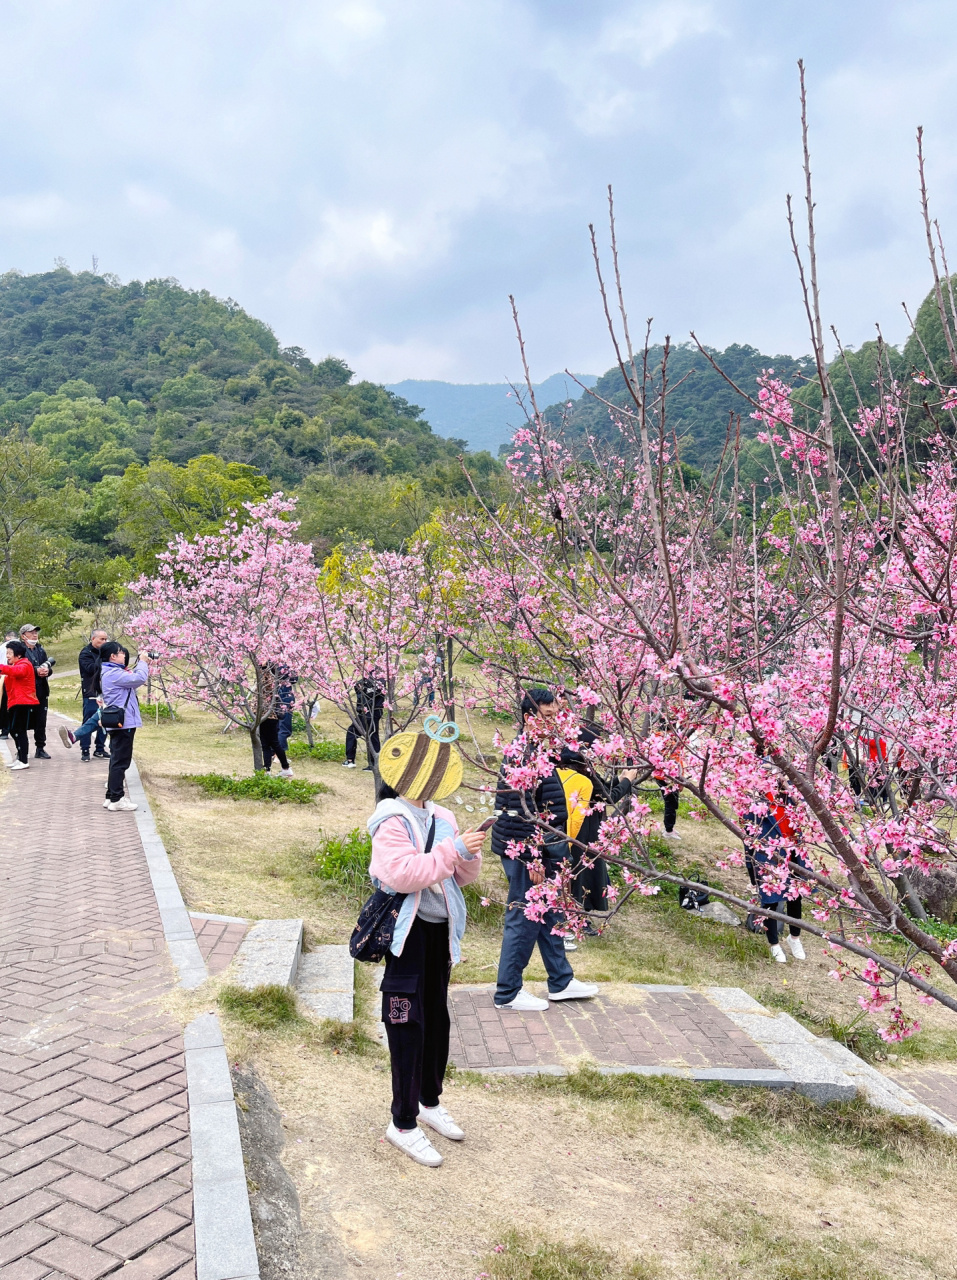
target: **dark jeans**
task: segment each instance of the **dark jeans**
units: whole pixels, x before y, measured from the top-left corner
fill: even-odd
[[[400,956],[387,953],[382,986],[382,1019],[386,1029],[391,1059],[393,1092],[392,1117],[397,1128],[407,1130],[416,1127],[420,1102],[429,1108],[438,1105],[449,1053],[450,1018],[448,1008],[448,989],[451,966],[448,922],[428,922],[415,917]]]
[[[664,806],[663,826],[666,833],[674,830],[678,813],[679,791],[665,791],[661,782],[657,783],[662,790]]]
[[[766,919],[764,923],[769,943],[772,947],[778,944],[781,922],[774,919]],[[795,920],[800,920],[802,916],[803,898],[785,900],[784,908],[788,916]],[[802,932],[799,926],[792,923],[789,927],[790,936],[797,937]],[[770,903],[768,909],[780,912],[782,908],[782,902]]]
[[[28,730],[32,725],[31,713],[37,708],[30,706],[13,706],[8,710],[9,726],[9,733],[16,747],[17,759],[24,764],[28,762],[29,752]]]
[[[351,724],[347,730],[345,748],[347,761],[354,763],[356,757],[357,745],[360,738],[365,741],[366,726],[368,722],[367,720],[358,724]],[[381,713],[375,714],[370,740],[372,749],[377,755],[380,748],[379,728]]]
[[[293,714],[291,709],[278,718],[278,738],[281,748],[285,751],[293,732],[292,721]]]
[[[33,707],[30,722],[30,727],[33,733],[35,750],[39,751],[45,748],[47,739],[46,732],[48,707],[47,702],[41,701],[38,705]]]
[[[574,976],[564,949],[564,940],[551,932],[552,928],[562,924],[562,915],[556,912],[548,912],[541,922],[529,920],[524,911],[526,895],[531,885],[527,863],[521,860],[502,857],[502,865],[509,883],[508,902],[505,914],[503,938],[494,1002],[499,1005],[509,1003],[523,986],[523,974],[537,943],[547,974],[549,992],[556,993],[565,989]]]
[[[280,741],[280,721],[276,719],[266,719],[261,722],[259,729],[260,742],[262,746],[264,766],[266,770],[270,769],[274,757],[278,759],[282,769],[288,769],[288,760],[283,746]]]
[[[98,708],[97,698],[84,696],[82,708],[82,723],[85,724],[96,712]],[[78,735],[78,740],[83,754],[89,754],[91,743],[92,733]],[[95,737],[95,750],[103,751],[106,741],[106,734],[102,728],[98,726]]]
[[[4,687],[0,692],[0,734],[6,735],[9,730],[10,717],[7,705],[6,688]]]
[[[106,797],[109,801],[117,801],[123,798],[125,775],[132,761],[135,728],[110,731],[110,761]]]

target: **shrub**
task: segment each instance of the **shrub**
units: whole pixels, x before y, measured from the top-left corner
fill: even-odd
[[[184,775],[184,780],[199,786],[207,793],[215,795],[225,795],[237,800],[248,799],[298,803],[303,804],[310,803],[316,795],[331,792],[326,785],[299,779],[286,779],[263,772],[258,772],[252,776],[238,779],[215,773],[196,775]]]
[[[144,720],[151,719],[156,720],[158,707],[158,717],[160,721],[173,721],[177,719],[175,712],[171,710],[169,704],[162,702],[158,704],[154,703],[140,703],[140,709],[141,715]]]
[[[315,854],[316,873],[323,879],[331,881],[345,888],[351,896],[360,899],[367,896],[372,887],[368,875],[368,869],[371,856],[371,837],[366,830],[355,828],[346,835],[324,838]]]
[[[294,994],[286,987],[275,985],[263,985],[250,990],[234,986],[225,986],[219,993],[218,1002],[221,1009],[232,1017],[251,1027],[262,1030],[272,1030],[282,1025],[298,1021],[299,1017]]]
[[[292,741],[288,744],[287,753],[291,759],[310,759],[329,762],[340,762],[345,760],[345,747],[344,743],[325,740],[318,740],[310,746],[307,742]]]

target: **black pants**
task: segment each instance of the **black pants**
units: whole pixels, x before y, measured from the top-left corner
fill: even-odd
[[[356,758],[357,746],[360,737],[364,742],[369,721],[365,719],[356,724],[350,724],[346,734],[345,750],[347,761],[354,763]],[[372,731],[369,738],[369,744],[374,752],[378,754],[380,747],[379,726],[381,718],[381,712],[375,714],[374,718],[371,723]]]
[[[392,1116],[397,1129],[409,1130],[416,1127],[420,1102],[429,1107],[438,1105],[449,1053],[450,1018],[448,1008],[448,989],[451,966],[448,922],[428,922],[415,917],[400,957],[387,953],[385,974],[382,981],[382,1017],[386,1030],[391,1059],[393,1093]]]
[[[22,763],[28,763],[29,753],[28,730],[31,726],[31,714],[37,708],[26,705],[18,705],[9,709],[8,714],[9,732],[14,742],[18,760]]]
[[[114,730],[110,732],[110,761],[106,797],[109,801],[117,801],[123,798],[125,775],[132,761],[134,736],[136,729]]]
[[[8,733],[10,720],[10,715],[7,704],[6,686],[0,692],[0,734],[4,735]]]
[[[33,707],[30,725],[34,738],[34,745],[37,752],[44,749],[47,741],[46,732],[48,706],[47,702],[41,700],[39,705]]]
[[[670,791],[665,791],[663,785],[660,781],[658,784],[662,791],[664,806],[663,826],[666,833],[674,830],[678,814],[679,794],[678,790]]]
[[[770,946],[778,945],[779,940],[779,933],[781,922],[774,919],[765,919],[765,928]],[[794,920],[800,920],[802,916],[803,898],[785,900],[784,904],[787,915]],[[790,935],[794,937],[800,936],[801,928],[792,922],[789,926]],[[782,911],[782,902],[770,903],[768,909]]]
[[[259,730],[260,742],[262,746],[264,767],[269,770],[274,757],[278,759],[282,769],[288,769],[288,759],[279,737],[280,721],[275,718],[263,720],[260,725]]]

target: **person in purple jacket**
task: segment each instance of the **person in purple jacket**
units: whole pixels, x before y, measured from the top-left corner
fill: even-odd
[[[122,727],[109,729],[111,741],[110,765],[104,808],[110,811],[134,811],[138,806],[124,792],[125,775],[132,761],[134,732],[142,723],[136,690],[147,683],[149,671],[146,661],[141,657],[132,669],[129,668],[129,651],[113,640],[100,647],[101,674],[100,679],[104,710],[117,706],[122,712]]]

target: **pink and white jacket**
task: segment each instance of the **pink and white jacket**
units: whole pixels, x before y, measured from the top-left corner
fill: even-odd
[[[482,863],[481,853],[469,859],[465,847],[458,838],[458,828],[454,813],[428,801],[426,811],[436,824],[432,850],[425,854],[419,831],[407,815],[404,805],[396,800],[384,800],[379,802],[367,825],[372,837],[372,854],[369,873],[374,884],[387,892],[407,894],[399,911],[390,951],[399,956],[419,907],[421,891],[431,885],[441,883],[449,915],[450,954],[453,964],[460,961],[460,945],[465,930],[467,914],[461,887],[475,881],[480,874]]]

